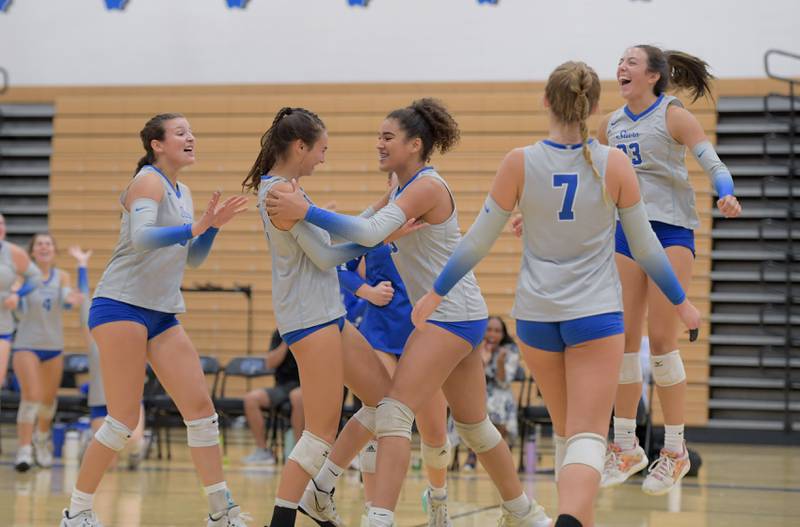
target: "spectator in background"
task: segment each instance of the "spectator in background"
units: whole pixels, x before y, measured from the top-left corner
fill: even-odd
[[[485,370],[487,389],[487,411],[490,419],[507,442],[513,441],[517,434],[517,402],[511,388],[511,383],[515,378],[519,364],[519,349],[507,331],[504,321],[498,316],[490,316],[484,338],[479,347]],[[474,469],[476,461],[475,453],[470,451],[465,465],[466,469]]]
[[[244,398],[244,406],[247,422],[256,444],[256,450],[242,460],[246,464],[265,464],[270,465],[275,463],[274,453],[266,448],[265,421],[261,410],[271,408],[278,408],[288,401],[291,405],[291,426],[295,438],[300,438],[304,428],[304,417],[298,367],[294,357],[276,329],[273,333],[269,350],[266,354],[267,367],[275,370],[275,386],[270,388],[258,388],[247,393]]]

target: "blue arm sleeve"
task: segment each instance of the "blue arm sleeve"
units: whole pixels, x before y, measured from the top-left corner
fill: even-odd
[[[732,176],[726,165],[721,161],[712,144],[708,141],[704,141],[692,147],[692,152],[700,165],[709,176],[717,194],[720,199],[730,195],[734,195],[734,184]]]
[[[443,269],[434,283],[433,288],[438,295],[444,296],[457,284],[459,280],[479,263],[488,253],[494,242],[500,234],[511,212],[501,208],[491,196],[487,196],[485,203],[472,226],[456,248]]]
[[[405,214],[395,203],[390,203],[370,217],[354,216],[335,213],[312,205],[306,213],[305,220],[324,229],[334,235],[357,243],[361,245],[371,247],[379,244],[407,221]]]
[[[341,244],[332,246],[316,232],[309,227],[305,222],[299,220],[290,231],[293,236],[305,253],[318,268],[322,270],[326,270],[335,267],[367,252],[374,247],[367,247],[352,243]]]
[[[187,259],[187,264],[191,267],[195,268],[199,266],[204,262],[211,250],[215,237],[220,229],[211,226],[208,230],[190,242],[190,244]]]
[[[350,292],[355,295],[357,290],[366,283],[362,277],[355,271],[349,270],[349,265],[344,264],[337,267],[340,284],[341,286]]]
[[[681,304],[686,298],[685,293],[673,270],[664,250],[653,231],[643,204],[641,200],[632,207],[618,209],[621,224],[633,256],[637,262],[657,285],[667,298],[675,305]]]
[[[140,251],[151,250],[189,241],[192,237],[192,224],[163,227],[155,227],[157,215],[158,203],[153,200],[145,198],[139,198],[132,204],[130,213],[131,239],[135,250]]]
[[[26,296],[38,287],[41,283],[41,272],[37,266],[32,262],[30,262],[29,267],[23,272],[24,281],[21,287],[16,293],[20,299]]]
[[[89,285],[88,272],[87,267],[78,267],[77,274],[78,278],[77,282],[79,291],[84,295],[84,300],[80,308],[79,318],[81,327],[88,327],[88,316],[91,300],[89,297]]]

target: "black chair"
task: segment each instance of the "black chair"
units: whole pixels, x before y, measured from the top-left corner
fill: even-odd
[[[517,415],[520,440],[521,446],[520,450],[518,472],[525,472],[524,445],[528,438],[535,433],[535,428],[537,424],[551,424],[551,420],[545,405],[532,405],[533,399],[538,396],[538,389],[535,388],[535,382],[533,377],[525,374],[522,368],[519,368],[515,377],[514,382],[522,382],[522,387],[519,394]]]
[[[152,425],[153,433],[157,446],[157,459],[163,459],[162,445],[166,445],[167,459],[171,459],[171,440],[169,432],[170,426],[183,424],[183,420],[177,407],[160,382],[148,363],[144,393],[144,403],[146,411],[145,418]],[[221,367],[217,358],[209,356],[200,356],[200,362],[204,375],[212,377],[212,386],[210,390],[212,401],[218,384]],[[146,457],[150,455],[148,450]]]
[[[230,397],[226,395],[227,382],[229,378],[234,377],[243,378],[247,380],[271,375],[275,372],[268,368],[264,357],[243,356],[233,358],[222,371],[218,392],[214,398],[214,403],[220,418],[220,425],[222,429],[223,441],[223,447],[227,454],[227,430],[233,418],[244,414],[243,398],[239,397]]]

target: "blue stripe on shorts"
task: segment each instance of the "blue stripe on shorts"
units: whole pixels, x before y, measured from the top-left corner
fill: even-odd
[[[455,322],[446,322],[431,320],[427,320],[428,323],[433,324],[442,328],[467,341],[473,348],[477,346],[484,337],[488,323],[488,318],[480,320]]]
[[[344,328],[345,319],[343,316],[324,323],[307,328],[291,331],[285,334],[281,334],[281,337],[286,344],[290,346],[309,335],[324,328],[333,324],[337,324],[340,331]]]
[[[180,324],[174,313],[167,313],[149,309],[108,298],[98,297],[92,300],[89,315],[88,325],[90,330],[103,324],[120,321],[131,321],[144,326],[147,330],[147,340],[152,339],[174,326]]]
[[[0,334],[0,340],[12,341],[13,333],[8,333],[10,334]]]
[[[527,345],[535,348],[553,352],[563,352],[565,348],[575,346],[585,342],[624,333],[623,315],[621,311],[584,317],[560,322],[542,322],[517,320],[516,325],[517,336]]]

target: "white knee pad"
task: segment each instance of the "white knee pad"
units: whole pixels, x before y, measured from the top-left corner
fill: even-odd
[[[31,401],[22,400],[19,405],[17,415],[17,424],[32,424],[36,422],[36,419],[39,412],[40,403]]]
[[[102,444],[112,450],[118,452],[122,450],[131,436],[132,432],[126,425],[115,419],[111,416],[107,414],[102,425],[95,434],[95,439]]]
[[[466,424],[455,421],[455,428],[459,435],[463,440],[465,444],[477,454],[490,450],[499,444],[502,440],[502,436],[494,425],[487,416],[483,421],[475,424]]]
[[[686,380],[686,374],[679,350],[675,350],[664,355],[651,355],[650,359],[651,363],[653,377],[657,386],[668,387],[678,384]]]
[[[421,446],[423,463],[429,468],[438,469],[446,468],[450,465],[451,459],[451,444],[448,437],[444,445],[437,447],[430,446],[422,442]]]
[[[553,433],[554,453],[554,478],[557,483],[559,476],[563,464],[566,451],[566,438]]]
[[[325,441],[308,431],[304,431],[289,455],[289,459],[294,461],[300,465],[312,478],[318,474],[330,452],[331,445]]]
[[[359,453],[359,457],[360,467],[362,472],[372,474],[376,472],[376,465],[378,442],[371,439]]]
[[[51,405],[39,405],[38,416],[39,418],[48,421],[52,421],[56,413],[57,409],[58,402],[56,398]]]
[[[640,357],[639,351],[634,353],[624,353],[621,365],[619,380],[619,384],[630,384],[641,383],[643,380]]]
[[[406,405],[399,401],[389,398],[384,398],[378,405],[376,411],[376,435],[378,438],[391,436],[396,437],[403,437],[411,441],[414,413]]]
[[[207,447],[214,446],[219,444],[219,433],[218,414],[214,413],[212,416],[195,420],[188,421],[184,420],[184,422],[187,427],[187,440],[189,447]]]
[[[353,416],[361,424],[375,436],[376,431],[376,407],[362,406]]]
[[[580,464],[588,466],[594,469],[602,475],[605,463],[606,445],[606,440],[603,436],[589,432],[572,435],[566,442],[566,451],[563,462],[562,467],[563,468],[571,464]]]

